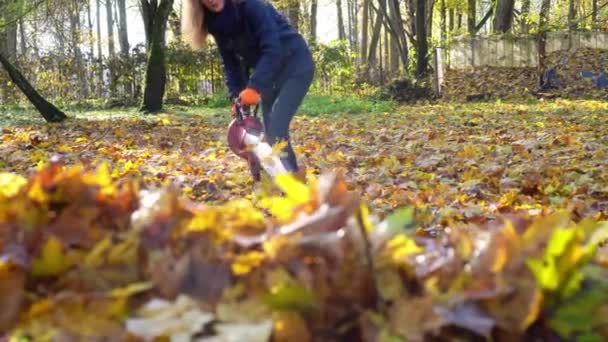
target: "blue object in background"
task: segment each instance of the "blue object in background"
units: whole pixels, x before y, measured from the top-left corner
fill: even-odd
[[[608,88],[608,75],[604,72],[601,73],[596,75],[596,74],[590,71],[582,71],[580,74],[582,78],[590,79],[594,84],[596,87],[601,88]]]
[[[597,78],[595,83],[598,88],[608,88],[608,74],[604,73],[601,73]]]

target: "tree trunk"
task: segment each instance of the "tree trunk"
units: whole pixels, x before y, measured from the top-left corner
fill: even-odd
[[[91,93],[95,94],[96,93],[94,76],[92,72],[92,64],[94,57],[94,39],[92,19],[91,10],[91,2],[88,0],[86,4],[87,8],[87,25],[88,29],[89,51],[89,55],[87,59],[88,61],[87,65],[88,81]]]
[[[457,18],[458,18],[457,22],[457,26],[458,30],[462,29],[463,15],[461,12],[459,12]]]
[[[416,36],[416,0],[406,0],[407,7],[409,18],[410,30],[412,37]],[[414,44],[413,39],[412,40],[412,44]]]
[[[380,34],[379,43],[378,54],[377,59],[379,63],[379,83],[380,85],[384,83],[384,79],[383,58],[382,54],[383,48],[383,44],[382,34]],[[378,16],[377,20],[381,20],[380,16],[379,18]]]
[[[446,43],[447,37],[447,12],[446,7],[445,0],[441,0],[440,5],[440,45],[444,48]]]
[[[68,118],[66,115],[52,104],[45,100],[32,86],[25,78],[18,69],[16,69],[4,55],[0,52],[0,62],[9,75],[13,83],[17,86],[40,113],[47,122],[60,122]]]
[[[384,30],[384,64],[386,72],[388,73],[392,66],[391,65],[391,40],[389,36],[388,30]]]
[[[487,22],[492,16],[494,11],[494,7],[490,7],[487,11],[486,13],[479,23],[476,25],[475,30],[474,32],[477,33]]]
[[[117,7],[118,21],[118,34],[120,49],[121,58],[125,64],[128,64],[127,61],[129,57],[129,50],[130,48],[128,38],[128,30],[126,12],[126,0],[116,0]],[[124,80],[122,86],[125,96],[129,97],[133,94],[130,86],[130,82]],[[120,72],[125,72],[124,70]]]
[[[99,81],[97,92],[98,90],[98,96],[101,97],[103,96],[104,85],[103,66],[103,58],[101,40],[102,42],[100,20],[101,22],[100,13],[100,6],[101,8],[100,0],[96,0],[96,21],[97,43],[98,69],[98,83]]]
[[[105,0],[106,7],[106,11],[108,42],[108,54],[111,59],[115,56],[115,52],[114,29],[114,22],[113,15],[112,0]]]
[[[426,7],[426,19],[427,31],[426,29],[427,36],[429,40],[432,40],[433,28],[433,16],[435,0],[428,0],[425,9]]]
[[[521,15],[522,20],[521,21],[522,31],[524,34],[528,34],[530,29],[529,18],[531,2],[531,0],[523,0],[522,4]]]
[[[392,26],[394,31],[394,35],[395,41],[398,50],[401,63],[406,71],[409,64],[409,54],[408,49],[407,36],[405,30],[405,24],[401,15],[400,2],[399,0],[388,0],[388,7],[390,11],[390,22],[392,22]]]
[[[515,0],[498,0],[496,7],[496,12],[494,18],[494,27],[493,29],[494,33],[504,33],[508,32],[511,28],[513,19],[514,10],[514,6]]]
[[[118,35],[121,54],[123,58],[128,58],[129,54],[129,48],[130,48],[128,40],[128,31],[126,11],[126,0],[117,0],[118,14]]]
[[[299,0],[289,0],[288,7],[289,19],[290,23],[295,30],[299,32],[300,12],[300,5]]]
[[[7,1],[4,5],[0,5],[0,10],[5,13],[3,14],[5,22],[9,24],[3,24],[0,27],[0,41],[4,47],[0,51],[4,53],[7,57],[15,56],[17,52],[17,24],[13,22],[14,20],[14,16],[18,15],[18,12],[16,12],[14,7],[16,3],[15,1]]]
[[[342,7],[342,2],[341,0],[337,0],[336,3],[337,8],[338,30],[338,37],[341,41],[342,40],[346,39],[346,35],[345,31],[343,14]]]
[[[163,98],[165,93],[166,77],[165,54],[165,34],[168,17],[172,9],[173,4],[173,0],[163,0],[157,5],[156,0],[140,0],[146,35],[146,43],[148,54],[148,59],[146,69],[144,90],[141,111],[154,113],[162,109]]]
[[[474,35],[476,32],[476,0],[468,0],[467,22],[468,26],[468,31],[470,35]]]
[[[391,36],[390,39],[390,69],[392,74],[395,75],[399,73],[400,63],[400,54],[397,39],[395,36]]]
[[[26,42],[25,25],[25,24],[22,17],[21,19],[20,17],[19,22],[20,42],[21,56],[26,57],[27,57],[27,46]]]
[[[371,69],[376,66],[378,51],[377,53],[380,37],[381,37],[382,19],[378,15],[375,19],[371,38],[369,47],[367,61],[366,70],[365,74],[369,79]],[[385,1],[381,0],[379,1]]]
[[[551,0],[542,0],[541,7],[539,15],[540,20],[539,21],[539,31],[547,31],[548,27],[547,26],[549,20],[550,14]]]
[[[113,8],[112,4],[112,0],[105,0],[106,8],[106,12],[108,40],[108,58],[109,80],[109,88],[110,96],[115,97],[116,95],[116,84],[117,76],[116,71],[114,66],[116,53],[115,52],[114,29]]]
[[[455,10],[452,8],[450,8],[448,12],[448,13],[449,20],[448,29],[451,34],[454,30],[455,25]]]
[[[597,14],[598,10],[598,1],[596,0],[592,0],[592,22],[594,26],[597,26],[598,24],[598,18]]]
[[[539,19],[538,50],[539,55],[538,58],[538,72],[539,76],[540,84],[544,84],[545,61],[546,57],[546,33],[548,29],[547,25],[549,18],[550,12],[551,0],[542,0],[539,16],[540,20]]]
[[[80,44],[80,4],[76,1],[72,1],[70,14],[71,48],[73,53],[72,58],[77,71],[78,79],[77,81],[79,89],[78,96],[80,100],[88,97],[88,92],[86,80],[86,76],[84,70],[84,64],[81,50],[79,46]]]
[[[428,47],[426,27],[426,0],[416,0],[417,4],[416,11],[416,31],[417,53],[417,58],[416,77],[420,79],[425,77],[427,73],[428,65]]]
[[[315,44],[317,37],[317,22],[318,4],[318,0],[313,0],[311,1],[310,14],[310,41]]]
[[[571,31],[575,31],[578,27],[576,19],[577,15],[577,10],[575,0],[569,0],[569,7],[568,16],[569,30]]]
[[[361,36],[360,57],[362,64],[366,58],[368,54],[368,37],[369,27],[370,15],[369,17],[370,11],[370,0],[363,0],[362,12]]]
[[[351,49],[356,50],[355,45],[354,33],[353,14],[353,8],[355,4],[355,0],[346,1],[347,11],[348,34],[347,36]]]

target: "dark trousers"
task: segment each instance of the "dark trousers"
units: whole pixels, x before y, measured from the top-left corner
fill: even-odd
[[[277,82],[271,91],[262,94],[262,107],[265,132],[268,142],[273,145],[282,141],[286,141],[287,145],[281,158],[286,169],[291,172],[298,172],[298,166],[297,159],[292,147],[289,135],[289,125],[308,90],[312,82],[314,74],[314,66],[311,55],[307,50],[298,54],[286,68],[281,72]]]

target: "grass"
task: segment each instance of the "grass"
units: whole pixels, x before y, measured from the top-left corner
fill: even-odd
[[[382,113],[393,111],[398,105],[389,101],[381,101],[344,96],[337,96],[310,94],[305,97],[298,111],[298,115],[302,115],[312,117],[351,114]],[[211,98],[205,106],[190,106],[166,105],[160,114],[166,114],[172,117],[178,117],[198,115],[211,119],[228,120],[230,108],[230,104],[225,97],[217,95]],[[137,107],[106,109],[93,109],[89,106],[70,106],[72,107],[61,108],[70,118],[99,120],[146,117],[140,114]],[[11,105],[0,107],[0,127],[43,124],[45,120],[30,106]]]
[[[308,116],[330,115],[338,113],[341,114],[354,114],[390,112],[396,108],[396,103],[389,101],[382,101],[367,99],[361,99],[353,97],[342,96],[318,95],[312,94],[305,98],[300,109],[300,112]]]

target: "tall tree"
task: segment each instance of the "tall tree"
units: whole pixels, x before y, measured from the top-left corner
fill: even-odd
[[[578,27],[577,18],[577,11],[576,4],[575,0],[569,0],[568,22],[569,30],[573,31],[577,29]]]
[[[428,65],[428,49],[426,17],[426,12],[427,0],[416,0],[416,44],[417,42],[416,48],[417,55],[416,76],[418,78],[423,78],[427,75]]]
[[[114,65],[116,54],[114,35],[114,16],[113,11],[112,0],[105,0],[106,8],[107,29],[108,37],[107,35],[108,43],[108,60],[109,76],[110,80],[109,89],[111,96],[116,96],[116,85],[118,76],[117,74],[117,70],[115,70]]]
[[[56,107],[41,96],[27,80],[17,68],[0,52],[0,62],[8,74],[12,81],[23,93],[32,104],[40,113],[47,122],[60,122],[68,118],[66,115]]]
[[[80,2],[73,0],[70,3],[69,17],[70,21],[70,31],[71,35],[70,48],[72,52],[72,58],[73,64],[76,68],[76,72],[78,76],[79,90],[79,97],[82,99],[88,97],[88,87],[86,78],[82,53],[80,46],[81,39],[80,34]]]
[[[468,31],[470,35],[474,35],[476,32],[476,0],[468,0],[467,17]]]
[[[405,24],[401,12],[400,4],[399,0],[388,0],[385,8],[381,6],[380,9],[387,18],[388,26],[390,32],[397,50],[399,59],[406,70],[409,64],[409,55],[407,37],[407,33],[405,29]]]
[[[544,79],[545,66],[546,52],[546,33],[548,29],[548,25],[550,13],[551,0],[542,0],[540,9],[539,18],[539,25],[537,42],[538,48],[538,71],[540,83],[543,84],[545,80]]]
[[[521,22],[522,32],[525,34],[529,33],[530,27],[530,18],[529,20],[530,12],[531,0],[522,0],[521,15]]]
[[[342,40],[346,39],[346,35],[345,30],[343,13],[342,8],[342,0],[338,0],[336,1],[337,11],[337,16],[338,22],[337,20],[338,30],[338,37],[341,41]]]
[[[369,46],[367,58],[366,70],[365,74],[369,79],[371,68],[375,67],[378,61],[378,46],[380,42],[382,27],[382,19],[378,14],[373,20],[372,37],[371,35]],[[378,0],[382,2],[387,0]]]
[[[313,0],[311,1],[310,12],[310,41],[314,43],[315,41],[316,43],[317,35],[317,29],[318,7],[318,0]]]
[[[19,4],[18,0],[5,0],[0,2],[0,22],[4,22],[3,26],[0,30],[0,52],[3,52],[7,56],[14,56],[17,52],[17,25],[14,20],[19,16]]]
[[[87,38],[89,45],[89,55],[88,59],[90,64],[93,61],[95,51],[94,44],[94,38],[91,8],[91,0],[87,1],[86,2],[87,20],[88,38]],[[95,77],[92,73],[91,65],[89,65],[88,72],[89,72],[88,76],[90,89],[91,93],[95,93],[95,82],[94,77]]]
[[[542,32],[546,32],[548,29],[548,24],[550,15],[551,1],[552,0],[542,0],[539,15],[540,20],[539,21],[539,31]]]
[[[26,34],[25,23],[24,18],[26,13],[25,12],[26,0],[21,0],[16,2],[17,10],[16,14],[18,15],[17,26],[19,30],[18,35],[19,33],[20,53],[21,56],[26,57],[27,53]]]
[[[144,0],[140,0],[140,4],[143,18],[146,38],[146,45],[148,57],[147,62],[146,69],[144,90],[141,110],[147,112],[156,112],[162,109],[163,98],[165,93],[166,77],[165,52],[166,48],[165,41],[165,34],[167,27],[167,21],[173,5],[173,0]]]
[[[113,8],[112,4],[112,0],[105,0],[106,10],[107,28],[108,50],[108,54],[110,58],[114,58],[115,54],[114,28]]]
[[[97,69],[98,73],[98,83],[99,81],[98,90],[98,96],[102,97],[104,88],[103,65],[103,58],[102,47],[101,26],[100,24],[101,20],[100,11],[101,5],[100,0],[96,0],[96,26],[97,40],[96,38],[97,45],[98,67]]]
[[[598,22],[598,15],[597,17],[598,11],[598,1],[596,0],[592,0],[592,24],[593,22],[594,26],[597,26]]]
[[[296,31],[300,31],[300,1],[298,0],[289,0],[287,9],[288,11],[290,24],[293,26]]]
[[[118,36],[119,40],[121,60],[125,61],[129,59],[129,51],[128,30],[126,12],[126,0],[116,0],[118,21]],[[123,89],[126,96],[130,96],[132,94],[132,90],[129,82],[123,82]]]
[[[442,47],[444,47],[446,43],[447,37],[447,13],[446,4],[445,0],[441,0],[440,3],[440,43]]]
[[[504,33],[508,32],[511,28],[513,20],[514,8],[515,0],[497,0],[496,11],[494,18],[494,24],[493,31],[496,33]]]
[[[358,21],[357,14],[358,0],[351,0],[347,1],[348,27],[348,38],[352,50],[357,51],[358,49]]]
[[[126,0],[116,0],[117,7],[118,21],[118,35],[121,54],[123,58],[127,58],[129,54],[128,28],[127,23],[126,4]]]
[[[366,59],[368,50],[368,38],[370,18],[370,0],[363,0],[362,10],[361,35],[361,42],[360,49],[361,63]]]

